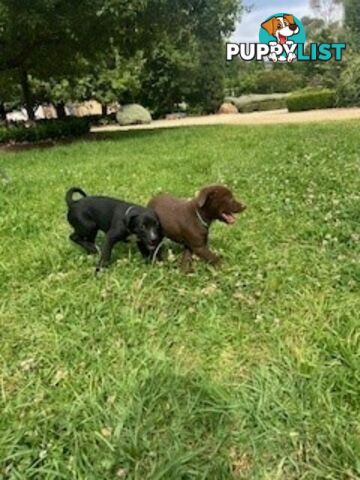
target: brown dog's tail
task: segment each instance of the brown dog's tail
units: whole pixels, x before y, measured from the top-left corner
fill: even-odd
[[[74,193],[78,193],[84,197],[86,197],[87,196],[85,192],[81,189],[77,187],[72,187],[74,188],[69,189],[65,197],[66,204],[67,204],[69,208],[74,201],[75,201],[73,198]]]

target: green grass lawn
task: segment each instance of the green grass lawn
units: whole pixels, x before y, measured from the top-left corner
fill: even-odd
[[[270,127],[203,127],[113,134],[104,139],[0,155],[1,239],[0,276],[1,285],[0,328],[0,479],[160,480],[201,479],[217,480],[237,478],[278,480],[307,479],[354,480],[360,478],[360,457],[359,198],[360,122]],[[163,264],[146,265],[134,245],[117,245],[110,268],[97,279],[94,275],[96,257],[86,255],[68,240],[69,231],[63,194],[71,185],[81,186],[88,193],[107,194],[142,203],[159,191],[170,191],[180,196],[192,196],[200,187],[210,183],[227,183],[249,207],[232,228],[218,223],[211,231],[211,247],[223,256],[223,264],[218,270],[196,261],[193,274],[184,275],[177,269],[181,248],[169,243]]]

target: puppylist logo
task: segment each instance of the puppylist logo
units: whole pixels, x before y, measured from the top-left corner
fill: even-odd
[[[337,62],[342,60],[343,52],[346,48],[346,43],[320,43],[322,44],[311,43],[309,49],[305,50],[306,34],[305,29],[302,23],[298,18],[291,14],[285,13],[278,13],[266,19],[261,25],[259,33],[259,43],[226,43],[226,60],[231,61],[234,57],[238,56],[241,60],[248,61],[254,60],[259,61],[267,61],[287,63],[291,63],[295,61],[328,61],[334,58]]]

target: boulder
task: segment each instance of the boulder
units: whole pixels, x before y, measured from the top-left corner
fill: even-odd
[[[224,102],[220,107],[218,113],[223,114],[234,114],[238,113],[238,110],[236,106],[231,103],[227,102]]]
[[[176,112],[174,113],[166,114],[166,120],[176,120],[185,118],[188,115],[184,112]]]
[[[235,105],[240,113],[247,113],[255,111],[260,111],[282,109],[286,108],[286,99],[291,94],[287,93],[278,93],[276,94],[257,94],[243,95],[239,97],[226,97],[224,102],[229,102]]]
[[[94,100],[87,100],[89,101],[80,102],[69,105],[70,114],[78,117],[82,117],[92,115],[101,115],[102,111],[102,109],[101,105],[98,101]],[[67,109],[68,105],[66,105]]]
[[[117,112],[116,117],[117,122],[122,126],[130,125],[143,124],[147,124],[152,122],[151,114],[145,108],[138,104],[130,104],[122,107],[120,111]]]

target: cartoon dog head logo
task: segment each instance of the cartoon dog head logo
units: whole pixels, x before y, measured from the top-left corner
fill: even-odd
[[[299,28],[295,20],[293,15],[285,14],[282,16],[274,16],[269,19],[261,24],[262,28],[264,28],[268,33],[276,38],[278,43],[282,44],[286,43],[287,39],[295,34],[299,33]]]
[[[244,42],[240,43],[226,42],[226,60],[231,61],[234,57],[238,57],[244,61],[286,62],[291,62],[295,61],[304,62],[308,61],[313,62],[317,61],[326,62],[332,59],[338,62],[342,60],[344,52],[347,46],[345,42],[317,43],[310,42],[306,45],[306,34],[304,26],[300,20],[294,15],[287,13],[278,13],[269,17],[262,22],[259,31],[259,42]]]
[[[266,20],[261,24],[260,35],[260,42],[269,44],[271,46],[279,45],[283,47],[281,55],[275,53],[271,53],[268,58],[274,62],[281,61],[293,62],[296,58],[296,54],[294,52],[295,46],[299,43],[305,43],[306,38],[304,28],[300,20],[293,15],[285,13],[280,13],[272,16]]]

